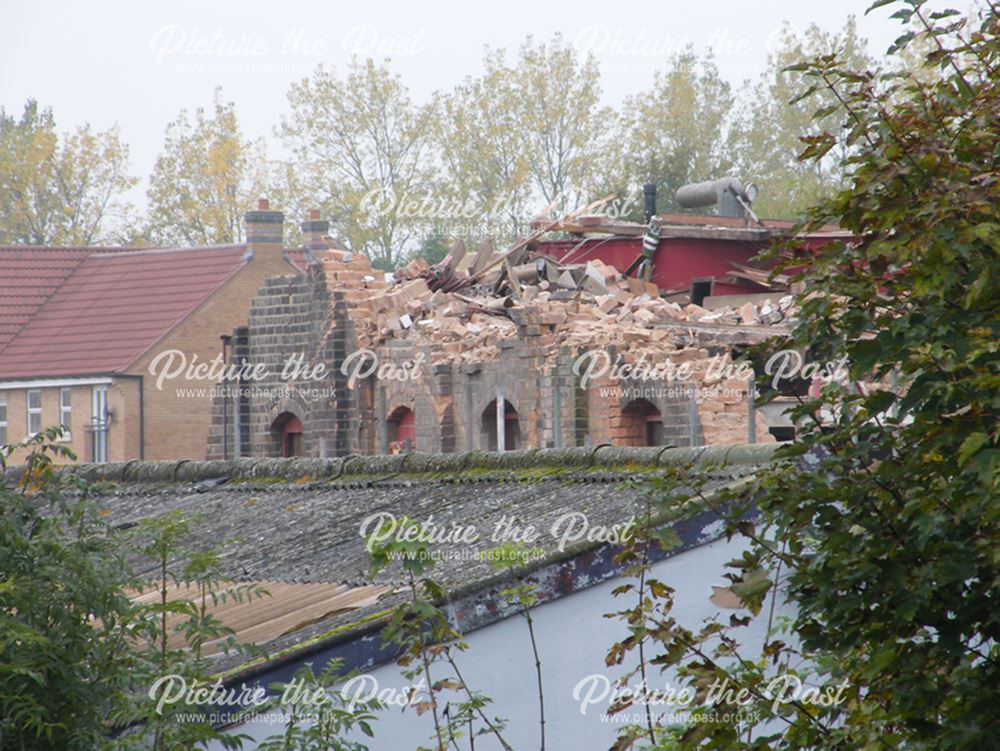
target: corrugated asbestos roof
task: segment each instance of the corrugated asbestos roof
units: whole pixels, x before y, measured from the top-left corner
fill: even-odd
[[[285,635],[294,633],[314,623],[373,604],[391,588],[384,586],[349,587],[341,584],[323,583],[293,583],[260,581],[250,583],[262,588],[266,592],[265,596],[252,598],[233,596],[234,585],[215,590],[215,598],[207,597],[207,612],[235,631],[236,640],[244,644],[265,644]],[[200,591],[194,586],[170,583],[167,590],[167,601],[172,602],[183,599],[200,602]],[[175,627],[188,616],[174,612],[167,619],[168,645],[172,650],[184,645],[184,635],[175,631]],[[161,595],[158,582],[154,582],[141,594],[132,594],[132,600],[147,604],[160,601]],[[208,656],[222,652],[223,639],[206,642],[202,653]]]
[[[330,638],[344,639],[352,628],[367,628],[402,595],[378,588],[403,584],[400,569],[391,567],[372,580],[368,555],[360,531],[364,518],[381,511],[435,524],[444,529],[475,526],[482,538],[472,545],[430,545],[440,558],[432,574],[458,600],[473,602],[475,606],[453,608],[460,625],[465,631],[504,616],[495,602],[499,576],[476,554],[499,544],[490,537],[497,524],[508,518],[518,525],[534,524],[543,534],[533,546],[541,551],[529,568],[538,576],[544,599],[556,598],[614,575],[613,546],[579,540],[561,548],[551,532],[552,523],[567,513],[585,513],[590,526],[619,524],[644,512],[647,494],[640,481],[669,466],[697,464],[712,472],[712,487],[729,486],[771,460],[776,444],[682,449],[608,447],[435,455],[419,454],[321,459],[244,459],[215,462],[135,462],[79,466],[68,470],[105,485],[98,497],[102,512],[113,523],[128,529],[141,520],[178,510],[194,522],[189,549],[216,549],[227,575],[244,582],[269,582],[268,588],[280,587],[281,601],[240,616],[239,628],[273,653],[311,649]],[[299,584],[342,585],[335,596],[362,598],[349,613],[318,601],[315,608],[297,614],[294,598],[313,596]],[[689,544],[699,544],[720,530],[698,527],[687,531]],[[136,561],[141,574],[156,578],[155,563]],[[15,477],[21,467],[7,471]]]

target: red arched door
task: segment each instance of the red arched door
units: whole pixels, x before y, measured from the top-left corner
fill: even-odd
[[[389,449],[390,453],[397,453],[403,451],[410,451],[415,449],[415,413],[407,407],[399,406],[392,412],[387,421]]]
[[[281,457],[290,457],[303,456],[304,452],[303,441],[303,426],[301,420],[294,414],[286,412],[278,416],[272,424],[272,431],[280,440]]]

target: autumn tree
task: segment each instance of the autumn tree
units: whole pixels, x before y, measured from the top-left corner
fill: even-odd
[[[525,140],[525,150],[533,186],[545,204],[556,202],[563,208],[572,208],[586,202],[598,181],[598,158],[606,144],[614,111],[601,105],[600,70],[593,54],[584,57],[557,34],[544,44],[529,36],[519,50],[517,59],[511,71],[517,122]]]
[[[429,194],[430,166],[428,155],[431,145],[428,107],[415,104],[400,76],[391,72],[387,63],[353,60],[342,78],[331,68],[320,66],[311,77],[294,84],[287,95],[291,112],[283,118],[278,132],[291,155],[292,180],[285,171],[282,183],[288,196],[285,206],[310,204],[336,219],[338,231],[352,249],[368,254],[379,268],[390,269],[415,245],[423,218],[421,204]]]
[[[482,234],[508,238],[521,228],[528,212],[532,193],[531,161],[522,119],[522,106],[513,73],[506,61],[503,51],[487,50],[484,56],[484,72],[480,77],[468,77],[450,92],[436,95],[433,123],[435,143],[441,166],[436,191],[452,205],[458,207],[469,206],[480,221]],[[440,230],[447,234],[449,223]]]
[[[128,174],[129,148],[121,139],[117,125],[106,131],[94,131],[88,124],[68,133],[58,134],[52,112],[29,99],[19,119],[0,109],[0,209],[0,243],[87,245],[110,241],[130,209],[124,195],[139,181]]]
[[[199,107],[191,117],[186,110],[167,126],[163,151],[156,161],[147,192],[149,207],[149,235],[158,244],[197,246],[237,243],[244,239],[244,214],[251,209],[264,191],[268,165],[263,141],[246,139],[239,125],[234,103],[224,101],[221,89],[216,89],[211,112]]]
[[[737,175],[745,181],[755,182],[761,188],[755,211],[761,216],[777,218],[794,218],[806,208],[832,195],[843,185],[846,146],[842,143],[822,159],[802,161],[797,158],[803,147],[800,137],[840,132],[845,124],[845,113],[839,108],[835,93],[817,88],[813,93],[818,101],[807,105],[799,98],[812,82],[805,80],[802,72],[788,69],[797,61],[817,56],[835,54],[855,71],[874,69],[874,62],[867,52],[867,43],[859,34],[856,20],[852,15],[840,32],[830,33],[813,24],[800,37],[786,24],[778,38],[778,46],[769,54],[766,70],[754,84],[747,89],[734,116],[728,149],[735,159]],[[814,107],[819,109],[820,117],[813,118]]]
[[[435,153],[440,165],[434,184],[440,204],[453,214],[429,228],[432,235],[459,235],[472,240],[488,234],[499,240],[513,239],[538,209],[551,204],[558,210],[575,207],[602,187],[601,156],[609,138],[613,112],[601,104],[600,72],[594,56],[582,56],[557,34],[545,43],[528,36],[512,61],[502,49],[485,48],[482,74],[467,78],[449,92],[435,96],[433,126]]]
[[[606,176],[608,187],[633,198],[630,218],[642,220],[642,186],[646,183],[655,183],[661,197],[659,203],[661,210],[672,206],[676,190],[686,183],[726,176],[732,164],[724,138],[731,109],[732,93],[729,84],[722,80],[711,56],[700,59],[689,48],[672,57],[666,68],[655,73],[650,89],[625,100],[616,125],[616,137],[607,153]]]

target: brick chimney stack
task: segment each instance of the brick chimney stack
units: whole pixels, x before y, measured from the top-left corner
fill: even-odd
[[[258,202],[258,209],[245,213],[245,223],[246,241],[249,249],[255,257],[263,257],[272,255],[283,256],[284,251],[283,242],[283,228],[284,216],[282,212],[270,210],[269,201],[265,198],[260,198]]]
[[[327,242],[324,238],[329,235],[330,223],[326,220],[322,220],[320,211],[312,208],[309,212],[309,219],[300,225],[302,233],[304,247],[315,252],[323,250],[327,247]]]

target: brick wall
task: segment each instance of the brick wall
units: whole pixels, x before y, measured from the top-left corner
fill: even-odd
[[[316,253],[317,262],[304,276],[269,279],[259,289],[250,306],[247,360],[266,369],[268,377],[254,383],[245,400],[249,429],[249,453],[255,456],[275,456],[281,453],[280,436],[274,431],[275,420],[287,412],[299,418],[305,427],[302,449],[309,456],[341,456],[364,449],[367,454],[376,450],[379,426],[375,418],[375,386],[370,379],[351,389],[340,366],[348,355],[358,349],[354,318],[368,315],[366,283],[370,289],[378,285],[381,275],[373,271],[365,258],[330,249]],[[207,454],[211,458],[222,458],[227,445],[231,456],[235,446],[232,434],[232,415],[236,402],[217,398],[212,407],[212,426]],[[327,379],[282,378],[282,371],[290,359],[300,355],[308,366],[323,363],[329,371]],[[223,413],[229,430],[223,432]]]
[[[69,434],[58,442],[75,453],[79,461],[91,461],[93,457],[93,435],[91,429],[93,407],[93,384],[80,385],[68,381],[63,384],[40,387],[42,430],[62,425],[61,391],[68,387],[70,395]],[[138,457],[140,452],[139,416],[140,412],[140,380],[119,376],[106,385],[108,396],[107,402],[110,419],[107,430],[108,456],[109,461],[120,461]],[[27,388],[3,389],[7,405],[7,440],[9,444],[17,443],[28,437],[27,410]],[[27,450],[19,450],[11,455],[11,463],[22,463],[27,455]],[[68,460],[58,456],[54,460],[61,464]]]
[[[363,257],[335,251],[317,253],[317,262],[306,277],[267,280],[251,304],[248,347],[248,359],[275,374],[291,356],[305,352],[308,362],[323,362],[330,371],[325,379],[290,382],[272,377],[245,404],[250,426],[249,451],[254,456],[280,456],[282,445],[274,423],[286,411],[303,421],[303,451],[309,456],[379,453],[387,449],[387,418],[400,406],[414,411],[414,448],[426,452],[486,450],[496,445],[496,401],[499,394],[517,413],[506,433],[521,448],[609,444],[678,446],[747,443],[748,402],[745,383],[705,379],[706,362],[743,342],[741,332],[701,333],[662,339],[664,357],[691,362],[695,376],[689,383],[601,378],[584,388],[572,365],[580,350],[561,346],[557,320],[540,315],[515,317],[518,337],[499,340],[493,358],[464,358],[462,342],[437,342],[399,337],[377,345],[366,341],[364,321],[379,319],[383,284]],[[377,359],[378,371],[352,385],[341,367],[354,353],[369,347]],[[209,458],[223,457],[222,403],[215,400]],[[757,441],[773,440],[759,414]],[[399,377],[419,362],[419,377]],[[230,419],[236,404],[225,405]]]
[[[223,286],[212,297],[134,364],[128,372],[142,377],[145,402],[145,459],[205,459],[212,419],[213,401],[210,390],[214,384],[203,380],[179,378],[164,382],[162,389],[158,389],[149,371],[149,365],[161,352],[174,349],[181,351],[188,358],[208,362],[221,352],[221,335],[231,333],[236,326],[247,325],[251,301],[268,278],[278,275],[297,275],[296,271],[284,258],[280,244],[255,247],[252,260]],[[200,395],[190,390],[204,390]],[[138,414],[128,418],[138,420]]]

